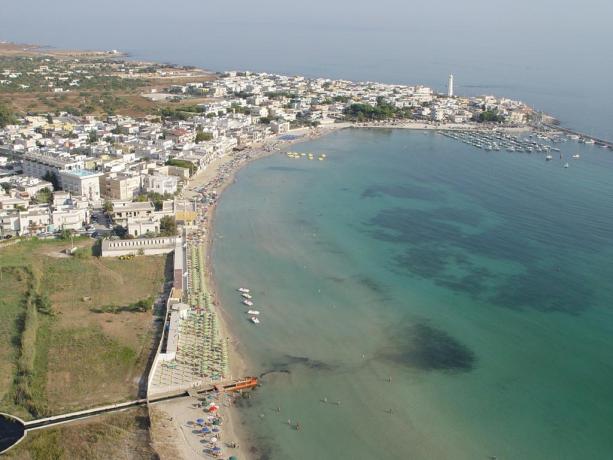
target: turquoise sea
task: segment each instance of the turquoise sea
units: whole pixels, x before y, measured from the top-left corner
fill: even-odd
[[[326,161],[292,160],[281,153],[252,163],[238,173],[236,182],[223,193],[216,215],[213,264],[221,300],[253,373],[262,374],[262,386],[241,407],[254,458],[287,459],[509,459],[568,459],[613,457],[612,351],[613,345],[613,153],[602,148],[571,143],[561,144],[563,155],[582,154],[565,169],[561,160],[546,162],[543,155],[482,151],[434,133],[396,130],[344,130],[317,140],[293,146],[292,151],[326,153]],[[251,325],[235,288],[252,287],[262,323]]]

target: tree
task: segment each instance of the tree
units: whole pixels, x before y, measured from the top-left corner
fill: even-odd
[[[197,130],[196,135],[195,142],[198,143],[205,141],[211,141],[213,137],[211,133],[205,133],[201,129]]]
[[[175,236],[177,233],[177,228],[176,221],[174,216],[163,216],[160,221],[160,232],[162,236]]]
[[[4,128],[5,126],[18,123],[15,116],[12,112],[7,106],[0,102],[0,128]]]
[[[89,132],[88,137],[88,143],[94,143],[98,141],[98,137],[97,132],[93,129]]]
[[[54,311],[53,311],[51,302],[49,298],[46,294],[37,294],[35,298],[35,303],[37,311],[40,313],[52,316],[54,315]]]
[[[53,200],[53,195],[49,188],[45,187],[38,192],[36,196],[36,201],[39,203],[43,203],[52,204]]]
[[[49,171],[44,174],[42,178],[44,180],[52,183],[54,190],[59,190],[60,188],[59,179],[56,173],[54,172]]]
[[[149,192],[145,194],[140,194],[133,198],[133,202],[145,202],[149,201],[153,203],[156,211],[160,211],[163,207],[164,200],[169,200],[173,198],[173,195],[169,193],[161,194],[157,192]]]
[[[47,122],[48,124],[52,124],[54,123],[53,116],[51,114],[47,114]]]
[[[108,200],[105,200],[103,204],[103,210],[107,215],[113,212],[113,205],[112,201]]]
[[[476,121],[481,122],[500,123],[504,121],[504,117],[496,111],[492,110],[486,110],[476,115]]]
[[[171,160],[167,160],[165,164],[168,165],[180,167],[189,169],[190,173],[190,176],[197,172],[197,166],[193,163],[189,161],[185,160],[177,159],[169,159]]]
[[[62,229],[59,235],[60,239],[65,240],[69,240],[72,235],[72,231],[67,229]]]

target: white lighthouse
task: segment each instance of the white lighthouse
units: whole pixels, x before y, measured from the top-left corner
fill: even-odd
[[[448,97],[453,97],[454,93],[453,82],[453,74],[450,74],[448,78]]]

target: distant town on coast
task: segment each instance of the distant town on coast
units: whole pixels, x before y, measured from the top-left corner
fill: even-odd
[[[238,339],[230,333],[211,267],[212,223],[220,195],[235,179],[235,172],[253,160],[274,154],[326,166],[327,152],[292,152],[289,147],[347,128],[424,130],[447,142],[458,141],[483,150],[542,154],[547,162],[557,158],[566,169],[579,154],[566,158],[556,144],[572,141],[612,148],[609,142],[557,126],[557,120],[521,102],[500,95],[464,96],[454,91],[454,75],[441,75],[443,92],[423,85],[403,85],[237,71],[214,72],[193,67],[130,60],[119,51],[61,51],[10,43],[0,43],[0,319],[6,332],[0,336],[0,418],[0,450],[19,455],[25,451],[79,448],[84,437],[96,438],[96,449],[118,455],[123,446],[154,456],[193,458],[196,451],[213,458],[249,458],[247,442],[235,412],[261,382],[237,351]],[[255,288],[239,284],[232,287],[248,326],[256,329],[266,323]],[[104,434],[97,416],[106,416],[113,431]],[[286,427],[300,432],[301,422],[289,417]],[[67,422],[89,419],[82,431]],[[325,398],[320,403],[340,408],[342,402]],[[146,417],[147,424],[135,422],[135,417]]]

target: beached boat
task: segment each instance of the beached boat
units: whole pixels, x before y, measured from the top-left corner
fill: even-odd
[[[251,289],[245,288],[240,287],[239,289],[238,287],[238,291],[242,293],[249,293]]]
[[[250,315],[256,315],[256,316],[260,314],[261,313],[257,310],[253,310],[249,309],[247,313]]]
[[[251,307],[252,306],[255,304],[251,301],[246,299],[242,301],[243,304]]]
[[[252,296],[250,294],[246,293],[242,293],[241,296],[244,298],[248,299],[252,299]]]
[[[260,322],[258,318],[254,316],[253,316],[249,319],[255,324],[259,324]]]

